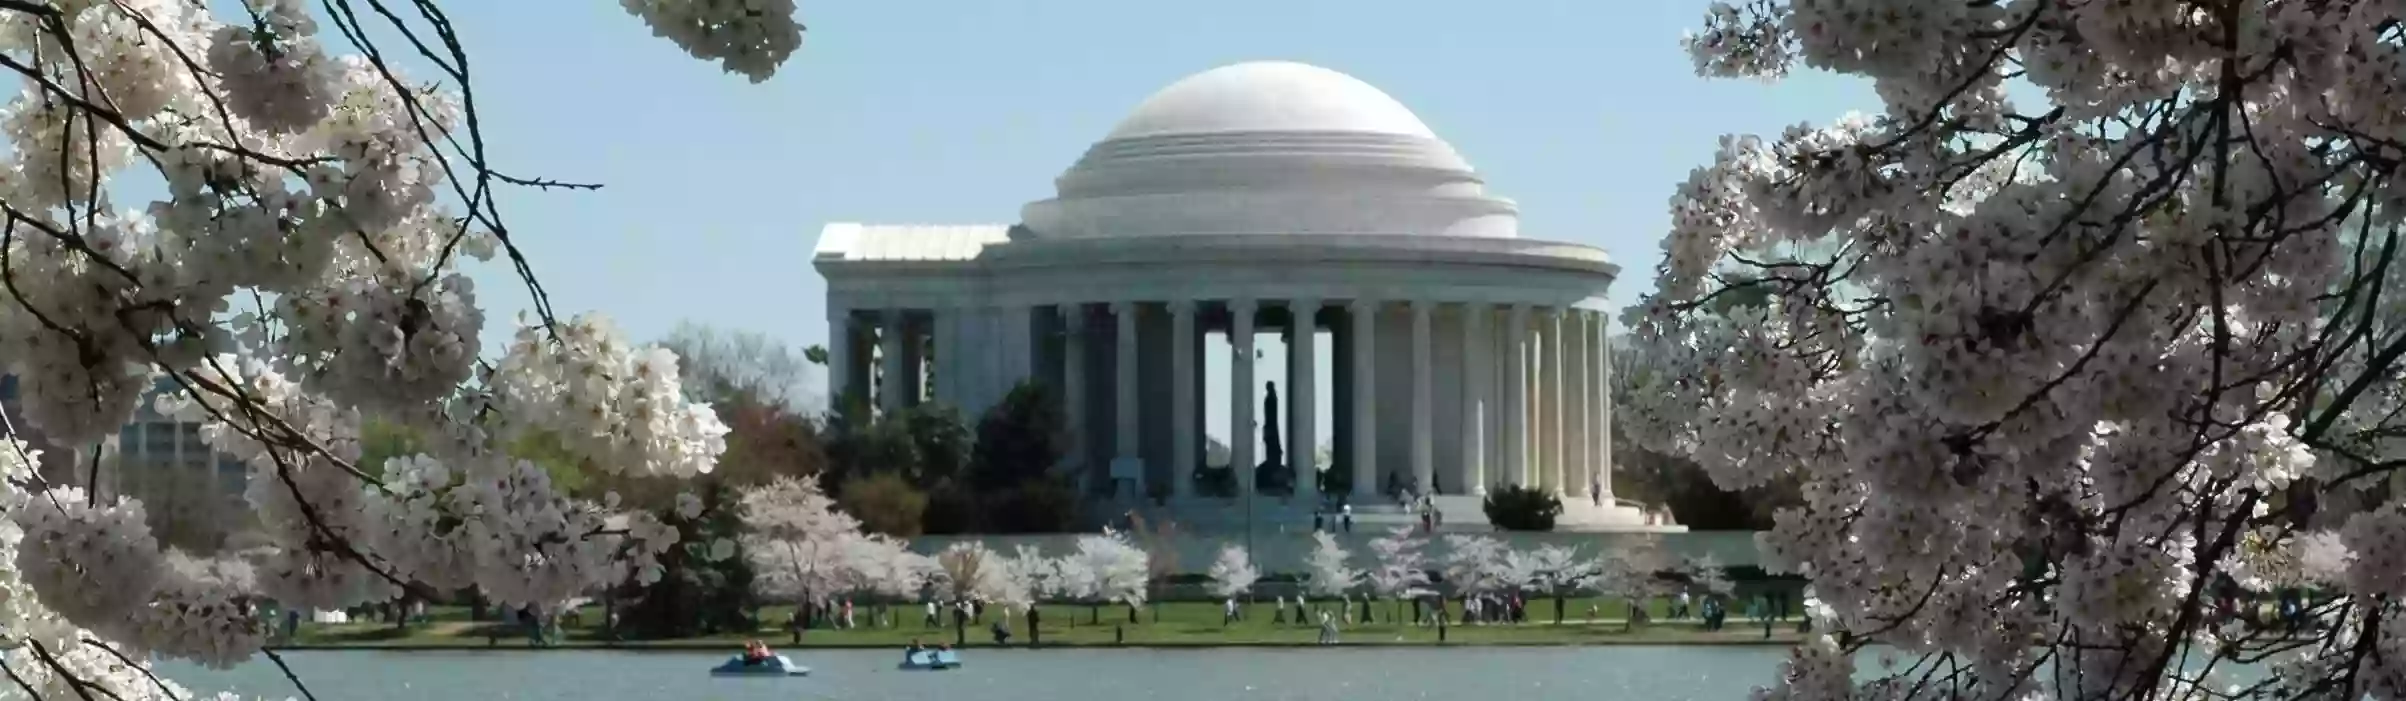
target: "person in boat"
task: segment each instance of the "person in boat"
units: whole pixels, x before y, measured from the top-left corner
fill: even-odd
[[[906,661],[928,649],[915,637],[910,640],[906,650]]]
[[[759,665],[769,660],[772,656],[768,648],[761,642],[757,640],[747,641],[743,658],[746,665]]]

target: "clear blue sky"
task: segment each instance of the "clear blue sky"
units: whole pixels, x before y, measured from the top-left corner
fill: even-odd
[[[1708,161],[1723,133],[1771,133],[1800,120],[1819,123],[1878,104],[1865,84],[1811,75],[1778,85],[1697,79],[1677,39],[1703,16],[1704,0],[1516,0],[1479,7],[1419,0],[1216,0],[1207,4],[1086,0],[805,1],[806,43],[774,80],[757,86],[682,54],[609,0],[473,0],[447,3],[471,52],[486,130],[500,166],[513,174],[606,183],[599,193],[512,192],[504,210],[560,312],[605,311],[635,338],[658,338],[682,320],[763,332],[799,345],[824,342],[823,282],[808,264],[817,234],[825,222],[1010,223],[1023,203],[1049,196],[1053,179],[1143,97],[1185,75],[1246,59],[1293,59],[1349,73],[1397,97],[1464,155],[1498,193],[1521,203],[1523,236],[1600,245],[1624,268],[1612,298],[1625,306],[1650,287],[1671,193],[1689,170]],[[505,338],[527,295],[503,267],[478,271],[490,317],[488,352]]]

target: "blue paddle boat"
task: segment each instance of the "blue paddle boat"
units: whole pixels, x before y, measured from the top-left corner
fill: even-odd
[[[906,653],[905,659],[898,665],[898,669],[908,671],[936,671],[953,669],[961,666],[957,651],[947,650],[920,650]]]
[[[774,677],[807,676],[811,670],[807,667],[799,665],[782,655],[776,655],[754,662],[747,662],[744,656],[738,655],[711,670],[712,676],[747,677],[753,676]]]

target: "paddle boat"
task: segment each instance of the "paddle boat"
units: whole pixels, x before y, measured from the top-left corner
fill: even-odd
[[[765,644],[758,641],[751,641],[746,644],[744,653],[730,658],[727,662],[710,670],[713,676],[807,676],[809,668],[798,665],[785,656],[771,653]]]
[[[810,668],[795,663],[784,655],[776,655],[758,660],[748,662],[744,656],[738,655],[730,658],[724,663],[710,670],[713,676],[766,676],[771,677],[808,676]]]
[[[961,666],[957,651],[946,649],[924,649],[907,652],[904,661],[898,664],[898,669],[908,671],[936,671],[953,669]]]

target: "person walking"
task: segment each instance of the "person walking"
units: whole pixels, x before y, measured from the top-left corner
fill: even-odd
[[[1319,645],[1334,645],[1338,643],[1338,628],[1336,622],[1325,610],[1319,613],[1319,624],[1320,628]]]

